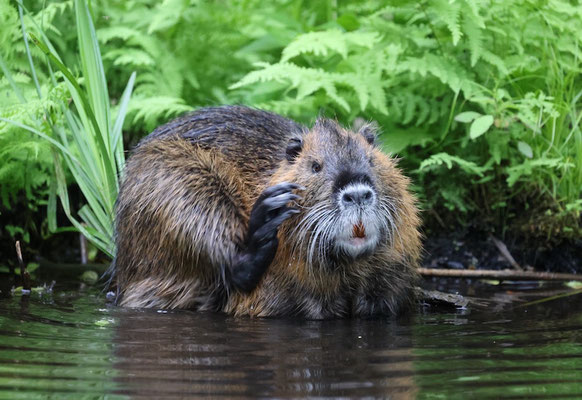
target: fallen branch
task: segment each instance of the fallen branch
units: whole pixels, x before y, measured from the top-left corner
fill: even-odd
[[[517,280],[545,280],[568,281],[582,281],[582,275],[561,273],[540,272],[532,271],[502,270],[466,270],[444,269],[419,268],[420,275],[427,277],[445,277],[456,278],[479,279]]]

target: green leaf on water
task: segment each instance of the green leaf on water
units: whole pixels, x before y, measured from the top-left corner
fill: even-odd
[[[36,287],[32,287],[30,291],[30,292],[40,294],[44,293],[46,291],[46,287],[44,286],[38,286]],[[11,291],[12,295],[22,295],[24,290],[22,286],[14,287]]]
[[[498,280],[492,280],[482,279],[481,282],[491,285],[495,285],[495,286],[500,284],[500,281]]]
[[[111,319],[101,318],[103,319],[98,320],[94,322],[94,325],[101,327],[106,327],[111,325],[114,321]]]
[[[564,285],[573,289],[582,289],[582,282],[578,281],[567,281],[569,282],[565,282]]]
[[[81,277],[81,280],[87,284],[92,285],[96,283],[98,281],[99,277],[98,273],[94,271],[90,270],[84,272]]]
[[[485,133],[490,128],[494,121],[493,116],[489,115],[485,115],[479,117],[475,119],[471,125],[470,130],[470,138],[474,140],[475,139]]]
[[[19,286],[12,289],[11,292],[14,295],[21,295],[23,290],[23,287],[21,286]]]

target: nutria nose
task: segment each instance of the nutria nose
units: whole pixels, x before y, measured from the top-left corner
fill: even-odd
[[[373,194],[372,190],[367,186],[363,186],[359,185],[348,188],[344,191],[341,197],[341,201],[344,206],[348,207],[356,205],[361,206],[367,206],[373,203]]]

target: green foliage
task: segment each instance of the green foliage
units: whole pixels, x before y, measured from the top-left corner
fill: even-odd
[[[73,71],[65,65],[42,28],[33,20],[28,28],[22,17],[24,7],[19,4],[22,32],[38,99],[43,103],[43,94],[37,79],[39,69],[35,66],[27,41],[29,37],[46,57],[43,70],[48,72],[48,82],[52,89],[68,96],[53,104],[59,114],[53,115],[45,103],[41,109],[42,117],[32,117],[30,125],[2,116],[0,121],[33,134],[44,140],[45,144],[50,145],[55,170],[55,179],[51,185],[53,195],[49,202],[49,225],[54,231],[56,227],[54,192],[58,193],[63,208],[71,223],[100,249],[110,256],[114,254],[113,235],[113,208],[119,189],[118,176],[124,165],[125,157],[123,149],[122,128],[135,77],[133,73],[121,99],[116,119],[112,117],[107,85],[96,35],[87,4],[82,0],[75,0],[74,5],[82,79],[75,77]],[[65,170],[70,172],[81,191],[87,203],[77,211],[83,223],[74,215],[70,203]],[[5,78],[12,83],[12,87],[25,107],[32,108],[26,101],[9,70],[5,68]],[[68,107],[68,98],[75,107]],[[59,72],[53,72],[52,66]]]
[[[356,2],[337,7],[338,18],[317,26],[309,27],[283,48],[278,62],[256,62],[255,68],[230,88],[247,88],[246,102],[289,113],[299,118],[318,108],[348,124],[357,116],[380,121],[388,148],[402,153],[405,166],[415,168],[426,207],[475,212],[503,202],[507,208],[532,207],[553,210],[551,218],[568,215],[568,221],[579,227],[582,186],[582,134],[580,130],[582,85],[581,73],[582,6],[559,0],[540,3],[526,0],[500,1],[437,0],[417,2],[369,2],[366,7]],[[341,14],[355,17],[357,29],[342,26]],[[508,221],[498,220],[501,227]],[[451,180],[451,168],[456,169]]]
[[[244,104],[273,110],[309,124],[320,113],[333,117],[348,125],[358,118],[376,120],[383,129],[381,140],[385,149],[402,157],[401,165],[413,176],[425,209],[448,213],[462,223],[475,213],[487,214],[497,226],[505,227],[513,214],[531,213],[531,220],[550,219],[558,224],[563,233],[578,232],[582,207],[582,133],[580,129],[582,88],[582,5],[565,0],[424,0],[417,2],[394,0],[304,2],[297,0],[132,0],[122,1],[105,0],[91,3],[110,99],[118,105],[131,72],[137,71],[134,93],[128,105],[124,127],[126,142],[132,143],[165,121],[197,107],[221,104]],[[10,70],[13,83],[5,76],[0,79],[0,112],[3,117],[28,125],[40,120],[68,123],[60,103],[70,98],[68,80],[58,73],[56,87],[47,68],[36,70],[41,96],[29,67],[28,53],[36,65],[45,62],[45,55],[34,45],[27,52],[16,5],[8,0],[0,0],[0,42],[4,69]],[[22,203],[22,192],[31,208],[46,203],[53,176],[51,147],[34,136],[11,125],[0,124],[0,150],[9,158],[0,167],[0,194],[4,207]],[[26,26],[40,25],[66,66],[77,66],[78,58],[72,1],[27,2],[31,13],[22,16]],[[41,123],[37,128],[49,136],[53,129]],[[86,76],[82,68],[71,68],[74,77]],[[547,225],[538,224],[542,233]]]
[[[70,2],[48,5],[42,17],[39,13],[19,16],[16,4],[7,0],[0,0],[0,70],[0,117],[29,125],[42,120],[45,114],[58,119],[58,108],[60,103],[65,100],[66,94],[62,87],[51,85],[47,75],[41,72],[36,76],[30,76],[27,54],[27,44],[23,41],[21,24],[27,25],[36,22],[41,22],[55,33],[56,29],[52,24],[53,20],[69,8]],[[21,227],[13,228],[8,224],[0,228],[0,236],[15,237],[28,240],[31,227],[25,222],[28,214],[38,212],[47,204],[50,183],[54,176],[50,146],[31,133],[24,131],[16,126],[0,121],[0,198],[0,212],[18,207],[22,209],[20,219]],[[32,50],[31,58],[36,61],[41,57],[40,52]],[[42,128],[46,134],[48,129]]]

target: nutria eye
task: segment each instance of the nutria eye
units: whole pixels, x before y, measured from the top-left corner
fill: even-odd
[[[317,162],[313,162],[312,166],[312,170],[315,174],[316,173],[320,172],[322,168],[320,164]]]

